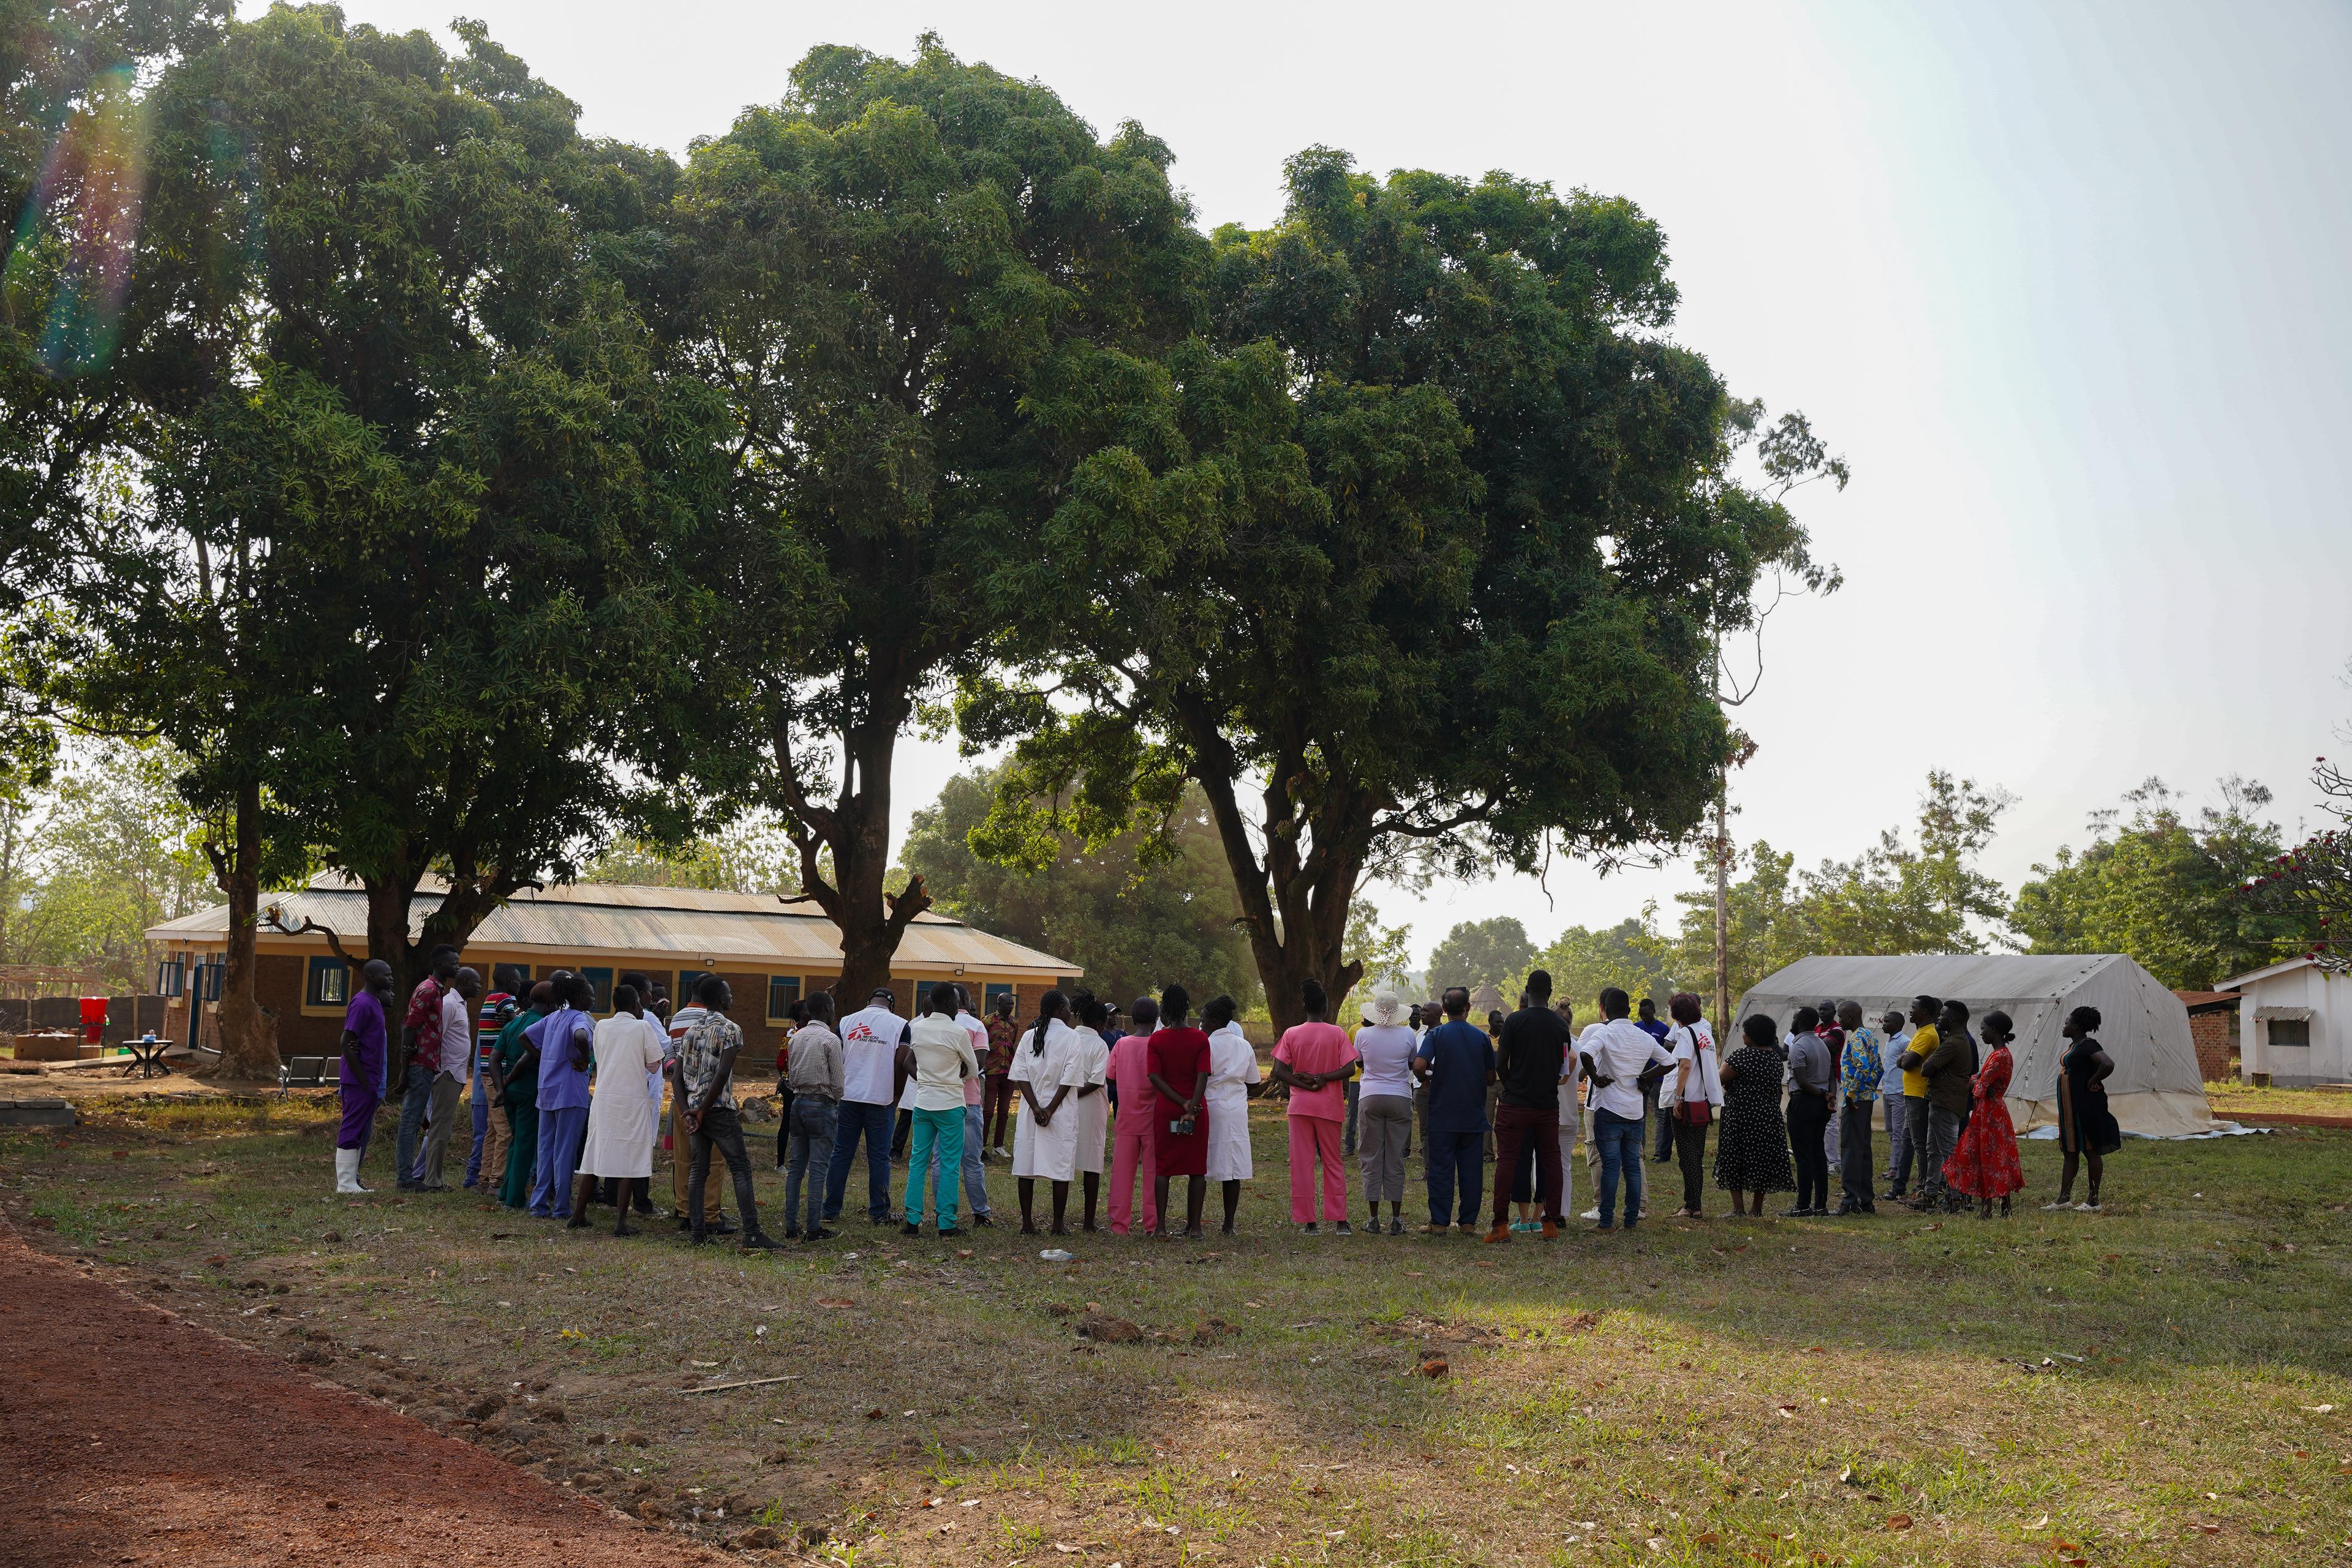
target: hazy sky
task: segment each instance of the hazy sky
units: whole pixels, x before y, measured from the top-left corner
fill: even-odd
[[[929,26],[959,56],[1045,81],[1104,132],[1132,118],[1169,142],[1203,226],[1277,216],[1279,160],[1310,142],[1341,146],[1375,172],[1410,164],[1473,176],[1487,168],[1630,197],[1664,223],[1684,301],[1674,336],[1709,357],[1738,395],[1804,410],[1855,470],[1843,495],[1805,492],[1799,510],[1848,585],[1832,600],[1786,606],[1770,626],[1763,690],[1740,717],[1762,748],[1737,782],[1738,831],[1814,859],[1856,852],[1879,826],[1910,820],[1924,773],[1945,766],[2019,795],[1989,864],[2011,887],[2120,792],[2156,773],[2202,803],[2230,771],[2271,784],[2286,826],[2314,816],[2306,769],[2352,709],[2338,676],[2351,647],[2352,509],[2340,470],[2351,422],[2352,7],[2337,5],[939,5],[347,0],[352,20],[434,29],[470,14],[583,107],[585,130],[683,151],[749,103],[780,98],[790,65],[812,44],[838,41],[904,55]],[[1390,921],[1411,921],[1417,961],[1456,920],[1516,913],[1541,942],[1568,923],[1608,923],[1693,882],[1686,868],[1602,879],[1567,864],[1549,876],[1377,895]],[[956,764],[950,747],[904,744],[898,826]]]

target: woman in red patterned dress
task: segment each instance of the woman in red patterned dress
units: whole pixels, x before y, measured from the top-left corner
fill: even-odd
[[[2011,1214],[2011,1194],[2024,1188],[2016,1136],[2004,1100],[2014,1066],[2009,1043],[2014,1038],[2011,1019],[2002,1011],[1987,1013],[1981,1023],[1983,1042],[1990,1047],[1971,1084],[1971,1112],[1954,1152],[1943,1168],[1944,1180],[1951,1189],[1979,1200],[1979,1219],[1990,1219],[1997,1197],[2004,1218]]]

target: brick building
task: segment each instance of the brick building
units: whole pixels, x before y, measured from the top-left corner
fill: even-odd
[[[2237,1076],[2239,992],[2231,991],[2176,991],[2188,1010],[2193,1043],[2202,1080],[2208,1083],[2227,1081]]]
[[[467,944],[463,959],[495,989],[515,990],[560,968],[583,973],[596,986],[602,1012],[618,974],[642,970],[680,1000],[701,973],[716,972],[729,979],[750,1057],[770,1060],[784,1032],[791,1002],[833,984],[840,973],[839,930],[808,905],[785,905],[778,896],[642,886],[575,884],[520,893],[485,921]],[[276,1017],[280,1054],[320,1054],[335,1048],[352,978],[321,933],[273,930],[267,910],[296,931],[310,921],[332,930],[355,962],[366,955],[365,900],[359,888],[330,877],[301,889],[265,898],[265,921],[257,941],[257,1001]],[[908,1013],[931,982],[959,980],[983,1007],[1009,991],[1025,1017],[1048,988],[1074,986],[1083,972],[1068,963],[934,912],[910,922],[900,942],[891,981],[899,1011]],[[186,1039],[187,976],[225,950],[226,910],[215,905],[152,929],[145,934],[162,972],[184,977],[166,1033]],[[412,929],[419,929],[438,895],[421,890],[412,909]]]

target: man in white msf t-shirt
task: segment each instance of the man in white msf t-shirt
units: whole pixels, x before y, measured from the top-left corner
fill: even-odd
[[[829,1225],[841,1215],[849,1174],[861,1133],[866,1142],[868,1169],[868,1220],[877,1226],[893,1223],[890,1192],[890,1152],[895,1117],[894,1063],[898,1047],[910,1039],[908,1022],[894,1011],[895,997],[886,986],[873,992],[868,1005],[842,1020],[838,1029],[844,1050],[844,1094],[838,1111],[836,1136],[826,1187],[824,1219]]]

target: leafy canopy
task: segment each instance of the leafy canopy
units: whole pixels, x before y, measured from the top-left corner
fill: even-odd
[[[974,856],[967,838],[992,808],[996,781],[989,773],[961,774],[948,782],[935,804],[918,811],[900,854],[905,873],[923,877],[940,908],[982,928],[1082,964],[1087,988],[1121,1003],[1179,981],[1202,1000],[1226,992],[1249,1011],[1259,1002],[1246,940],[1234,926],[1235,902],[1203,804],[1193,798],[1174,825],[1172,855],[1148,866],[1138,864],[1132,837],[1092,848],[1066,838],[1052,863],[1033,873],[1013,870]]]
[[[968,740],[1022,742],[980,848],[1013,863],[1034,863],[1064,830],[1097,841],[1170,811],[1187,777],[1206,790],[1277,1016],[1297,979],[1312,973],[1344,993],[1359,973],[1340,954],[1346,914],[1369,876],[1479,875],[1496,862],[1529,868],[1553,850],[1606,858],[1695,826],[1731,743],[1711,693],[1714,630],[1747,614],[1748,585],[1768,563],[1808,569],[1804,535],[1785,509],[1735,482],[1729,468],[1759,411],[1732,402],[1703,359],[1661,336],[1675,301],[1661,232],[1630,203],[1492,174],[1474,183],[1414,170],[1375,180],[1328,148],[1289,160],[1286,216],[1268,230],[1219,229],[1203,292],[1204,332],[1168,358],[1163,421],[1140,423],[1125,402],[1101,411],[1092,427],[1126,455],[1081,476],[1024,592],[1061,588],[1064,640],[1013,682],[971,681],[959,711]]]
[[[2223,980],[2306,949],[2307,925],[2288,910],[2263,909],[2239,896],[2240,885],[2270,870],[2282,847],[2277,826],[2257,816],[2272,797],[2268,788],[2232,776],[2219,782],[2220,805],[2187,812],[2180,796],[2154,777],[2124,796],[2123,806],[2093,814],[2091,843],[2079,857],[2063,846],[2019,889],[2011,920],[2032,952],[2123,952],[2134,957],[2169,988],[2210,989]]]

